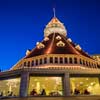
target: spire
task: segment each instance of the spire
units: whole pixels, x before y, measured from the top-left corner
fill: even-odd
[[[56,12],[54,7],[53,9],[54,19],[56,16]]]

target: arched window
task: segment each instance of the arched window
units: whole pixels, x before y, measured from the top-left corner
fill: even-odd
[[[77,64],[77,58],[74,58],[74,63]]]
[[[72,64],[72,58],[69,58],[69,63]]]
[[[30,67],[30,61],[28,61],[27,66]]]
[[[60,57],[60,63],[63,63],[63,59],[64,58]]]
[[[45,56],[44,60],[44,64],[48,63],[47,62],[47,58]]]
[[[68,60],[66,56],[64,59],[65,64],[66,63],[68,63]]]
[[[34,66],[34,60],[32,60],[31,65],[32,66]]]
[[[59,58],[55,57],[55,63],[58,63],[58,59]]]
[[[50,63],[53,63],[53,57],[50,57]]]

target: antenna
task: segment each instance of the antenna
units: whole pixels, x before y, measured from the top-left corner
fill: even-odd
[[[56,17],[56,12],[54,7],[53,9],[54,17]]]

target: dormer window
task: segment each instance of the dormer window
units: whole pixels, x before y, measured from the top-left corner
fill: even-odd
[[[75,47],[77,50],[81,50],[81,49],[80,45],[76,45]]]
[[[59,35],[55,38],[58,40],[61,40],[61,37]]]
[[[67,40],[68,42],[72,42],[72,41],[69,37]]]
[[[65,43],[61,41],[60,40],[57,44],[58,47],[64,47],[65,45]]]
[[[37,46],[38,49],[41,49],[45,47],[46,46],[42,43],[38,43]]]
[[[48,41],[49,39],[50,38],[46,37],[45,36],[44,41]]]
[[[26,56],[30,54],[31,50],[27,50],[26,52]]]

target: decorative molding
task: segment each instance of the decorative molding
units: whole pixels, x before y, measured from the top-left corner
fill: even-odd
[[[14,70],[24,68],[28,68],[26,65],[25,67],[24,64],[25,61],[27,66],[27,64],[29,60],[31,64],[33,60],[35,64],[35,62],[37,59],[39,63],[41,58],[43,62],[41,63],[43,64],[38,63],[38,65],[33,64],[35,65],[33,66],[30,65],[30,67],[34,68],[32,67],[37,66],[38,69],[38,66],[42,66],[43,65],[44,66],[45,64],[45,66],[51,62],[49,61],[51,56],[52,57],[53,57],[54,61],[55,59],[54,58],[57,57],[58,59],[58,63],[56,63],[55,64],[55,60],[52,64],[49,65],[56,64],[57,66],[62,64],[59,63],[59,61],[60,63],[59,58],[62,57],[63,59],[63,66],[64,64],[67,66],[73,66],[74,69],[74,65],[80,65],[82,68],[82,65],[84,69],[85,67],[92,70],[92,69],[95,70],[93,69],[99,70],[98,66],[96,65],[99,65],[100,67],[100,61],[98,61],[93,59],[87,58],[89,57],[85,57],[81,55],[65,54],[67,55],[63,54],[45,54],[47,55],[42,55],[30,58],[24,59],[19,62],[15,65],[13,67],[11,70]],[[44,64],[44,61],[43,61],[45,57],[49,60],[46,62],[48,63]],[[64,58],[66,58],[68,59],[68,60],[67,64],[64,63]],[[72,64],[69,63],[69,58],[72,58],[73,62]],[[77,60],[77,64],[74,63],[74,58],[78,59]],[[82,62],[82,64],[80,64],[80,63],[80,58]],[[83,60],[85,63],[85,65],[83,65]]]

